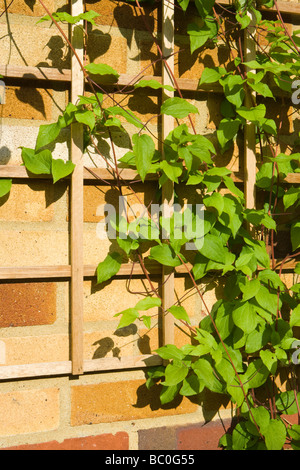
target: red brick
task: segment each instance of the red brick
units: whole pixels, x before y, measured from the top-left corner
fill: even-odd
[[[66,439],[60,443],[56,441],[51,441],[39,444],[15,446],[13,447],[2,449],[3,450],[76,450],[128,450],[129,446],[129,438],[127,433],[123,432],[117,432],[115,435],[111,434],[105,434],[80,438],[74,438]]]
[[[54,323],[56,316],[56,283],[36,283],[10,283],[0,284],[0,328],[13,326],[17,327],[22,326],[28,326],[50,324]]]
[[[177,429],[177,450],[219,450],[218,445],[220,439],[224,434],[231,426],[231,420],[227,419],[229,420],[221,421],[220,420],[207,423],[199,424]]]

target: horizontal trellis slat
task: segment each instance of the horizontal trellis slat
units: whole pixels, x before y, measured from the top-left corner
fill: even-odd
[[[39,363],[32,364],[0,366],[0,380],[50,376],[67,375],[71,374],[72,370],[72,361],[63,361],[59,362]],[[83,372],[95,372],[130,369],[141,368],[152,366],[156,366],[162,364],[162,359],[157,355],[141,355],[139,356],[135,356],[119,358],[106,358],[86,360],[83,361]]]

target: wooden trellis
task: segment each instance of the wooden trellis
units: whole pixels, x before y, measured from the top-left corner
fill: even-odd
[[[69,180],[71,189],[71,207],[70,211],[71,231],[70,235],[71,255],[70,265],[38,267],[0,268],[0,280],[69,279],[71,283],[71,331],[72,353],[70,361],[8,366],[0,366],[0,380],[17,378],[71,374],[78,375],[87,372],[139,368],[161,364],[161,358],[151,354],[132,357],[83,360],[83,335],[84,331],[83,314],[83,278],[94,276],[97,266],[88,266],[83,264],[83,188],[86,181],[97,183],[100,178],[107,181],[115,179],[115,175],[105,169],[93,168],[92,173],[83,167],[83,127],[79,124],[73,124],[72,128],[71,159],[77,166]],[[24,80],[60,81],[71,85],[71,98],[74,103],[78,95],[83,94],[84,75],[76,57],[72,57],[71,71],[48,68],[8,66],[0,66],[0,74],[7,78],[16,78]],[[162,77],[155,77],[164,84],[174,84],[172,78],[174,71],[174,9],[170,0],[162,0],[162,16],[163,20],[162,43],[163,67]],[[246,128],[245,137],[245,174],[233,173],[233,180],[238,183],[244,183],[247,207],[255,207],[255,180],[256,164],[254,148],[255,138],[253,126],[249,124]],[[163,305],[165,309],[174,303],[174,275],[170,276],[167,270],[154,263],[151,267],[151,274],[162,275],[163,295]],[[0,178],[11,178],[27,180],[31,178],[46,179],[50,175],[29,175],[24,167],[4,165],[0,167]],[[217,86],[206,86],[199,90],[197,80],[177,78],[177,83],[182,91],[198,91],[222,93],[222,89]],[[174,323],[172,315],[166,315],[163,322],[163,341],[171,344],[174,340]],[[72,31],[72,44],[78,56],[83,58],[82,35],[81,30],[75,27]],[[123,264],[117,276],[144,275],[143,270],[136,264],[132,271],[132,264]],[[300,5],[286,2],[277,2],[282,13],[300,15]],[[254,42],[246,32],[245,41],[245,56],[250,60],[255,51]],[[162,140],[174,127],[174,119],[163,115],[163,123]],[[162,201],[170,205],[173,201],[173,186],[169,184],[163,188]],[[135,171],[125,169],[120,172],[123,181],[133,181],[138,177]],[[83,12],[83,0],[72,0],[72,14],[77,15]],[[286,177],[285,183],[300,183],[300,174],[291,174]],[[117,85],[125,85],[131,82],[133,77],[125,74],[120,76]],[[180,266],[175,271],[180,274],[186,274],[186,267]],[[294,260],[285,264],[285,269],[291,269],[294,265]],[[221,0],[221,4],[230,4],[232,0]],[[149,179],[157,177],[152,175]],[[150,79],[154,77],[144,77]]]

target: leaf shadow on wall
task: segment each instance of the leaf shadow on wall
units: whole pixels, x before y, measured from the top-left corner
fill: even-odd
[[[47,59],[52,63],[44,62],[39,62],[35,67],[52,67],[56,68],[61,71],[64,69],[70,69],[70,60],[71,56],[70,52],[61,36],[57,35],[56,36],[52,36],[46,45],[50,50]]]

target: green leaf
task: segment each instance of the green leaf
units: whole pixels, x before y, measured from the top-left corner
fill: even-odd
[[[195,5],[199,13],[202,18],[205,18],[210,14],[215,3],[215,0],[195,0]]]
[[[169,163],[165,160],[163,160],[160,164],[160,166],[164,173],[170,180],[176,182],[174,183],[178,183],[178,179],[181,175],[183,171],[182,163],[179,162]]]
[[[251,449],[251,446],[254,445],[257,440],[257,437],[254,437],[248,430],[245,422],[239,422],[235,427],[232,433],[232,449],[240,451],[243,450]]]
[[[289,430],[288,428],[288,433],[291,438],[297,441],[300,441],[300,425],[292,425],[292,426]]]
[[[288,390],[290,391],[282,392],[275,397],[275,402],[277,410],[285,414],[289,415],[293,415],[298,413],[297,402],[295,396],[295,394],[293,390]],[[297,399],[299,403],[300,397],[300,393],[297,393]]]
[[[256,423],[259,427],[262,434],[264,434],[264,432],[268,427],[270,423],[270,415],[268,410],[262,406],[260,406],[256,408],[251,408],[251,413],[249,413],[250,418],[252,422],[256,421]]]
[[[162,405],[164,405],[173,401],[176,396],[179,392],[181,386],[180,382],[179,384],[172,386],[162,386],[162,390],[160,394],[160,400]]]
[[[292,247],[293,251],[297,250],[300,246],[300,222],[297,222],[293,224],[291,228],[291,237]]]
[[[95,25],[94,17],[95,18],[100,16],[100,15],[92,10],[89,11],[76,16],[73,16],[66,12],[53,12],[52,17],[58,22],[65,22],[73,25],[83,20],[87,21],[94,25]],[[47,15],[37,21],[37,24],[41,22],[53,20],[52,19],[50,15]]]
[[[187,7],[188,7],[189,3],[190,0],[178,0],[178,2],[183,11],[186,11]]]
[[[159,298],[153,297],[146,297],[138,302],[135,307],[135,309],[143,311],[148,310],[148,309],[161,306],[161,301]]]
[[[180,390],[180,395],[187,396],[191,396],[198,395],[203,390],[205,386],[203,382],[197,375],[193,374],[184,379],[182,386]]]
[[[116,274],[117,274],[121,266],[122,262],[122,257],[119,253],[115,252],[108,254],[103,262],[99,263],[98,267],[97,268],[97,283],[99,284],[104,282],[110,279]]]
[[[227,143],[235,139],[241,125],[241,120],[239,119],[228,119],[224,118],[220,123],[217,132],[217,137],[221,148],[226,148]]]
[[[251,17],[246,13],[242,16],[238,13],[237,12],[236,17],[237,21],[240,23],[241,27],[241,29],[244,29],[248,27],[251,21]]]
[[[222,383],[217,379],[214,373],[213,369],[211,365],[206,359],[200,358],[194,363],[192,365],[193,368],[198,377],[202,380],[207,388],[212,391],[218,393],[222,393],[223,389]]]
[[[244,199],[244,193],[236,186],[231,177],[227,176],[223,176],[223,180],[226,187],[235,195],[239,197],[242,201],[243,203]]]
[[[155,351],[162,359],[169,360],[175,359],[182,360],[184,359],[185,355],[179,348],[174,345],[170,344],[167,345],[157,349]]]
[[[224,208],[224,198],[220,193],[216,192],[215,192],[210,196],[208,196],[204,197],[203,202],[206,207],[212,207],[217,210],[219,217],[222,213]]]
[[[11,189],[12,185],[12,180],[10,179],[0,179],[0,198],[1,198],[9,193]]]
[[[270,292],[270,290],[262,285],[261,285],[259,290],[255,296],[255,298],[260,307],[275,315],[276,315],[277,311],[278,310],[276,309],[281,307],[281,301],[278,302],[277,293],[273,292]]]
[[[277,367],[277,359],[276,355],[269,350],[261,350],[259,354],[263,362],[273,376],[275,374]]]
[[[272,218],[272,217],[265,213],[264,210],[245,209],[244,212],[244,216],[247,221],[251,224],[255,225],[256,226],[260,226],[262,225],[269,229],[275,230],[276,232],[276,223]]]
[[[22,148],[22,159],[28,171],[34,174],[51,174],[52,160],[52,155],[50,151],[46,149],[35,153],[35,150],[23,147]]]
[[[255,91],[265,97],[275,98],[271,90],[267,84],[261,82],[255,83],[250,83],[248,82],[250,87]]]
[[[290,325],[291,327],[300,326],[300,305],[299,303],[293,311],[292,311],[290,319]]]
[[[64,178],[72,173],[75,167],[75,164],[70,161],[65,162],[61,159],[52,159],[52,168],[53,182],[55,183],[59,180],[63,178]]]
[[[75,117],[78,122],[86,125],[91,129],[89,130],[93,130],[95,126],[96,120],[95,116],[93,112],[89,110],[82,110],[79,112],[75,113]]]
[[[200,87],[203,83],[214,83],[218,81],[226,72],[225,68],[220,67],[216,67],[212,68],[205,67],[202,73],[201,78],[199,83]]]
[[[220,83],[223,87],[225,95],[227,100],[236,107],[239,108],[241,107],[244,101],[245,95],[244,84],[245,80],[243,80],[241,76],[237,75],[233,75],[229,74],[224,79],[220,79]]]
[[[291,206],[295,204],[300,198],[300,193],[299,188],[293,187],[292,187],[288,189],[283,198],[283,201],[285,209],[287,209]]]
[[[266,446],[268,450],[282,450],[286,440],[286,436],[287,432],[286,427],[282,421],[278,419],[271,419],[269,424],[267,428],[264,433],[265,441]]]
[[[143,322],[147,329],[150,329],[151,327],[151,316],[144,315],[139,318],[143,321]]]
[[[141,80],[136,84],[134,86],[135,89],[139,88],[143,88],[148,87],[154,89],[165,89],[169,91],[175,91],[174,87],[173,87],[169,85],[163,85],[159,82],[156,80],[152,80],[154,79],[150,80]]]
[[[168,244],[164,243],[165,244],[155,246],[151,248],[150,253],[149,259],[151,259],[155,260],[161,264],[164,265],[174,267],[181,265],[181,261],[179,259],[176,255],[174,251]]]
[[[163,384],[161,385],[168,386],[172,386],[176,385],[180,383],[184,380],[187,375],[189,371],[188,367],[186,365],[176,361],[175,363],[169,364],[167,366],[165,372],[165,381],[161,383]]]
[[[118,325],[117,329],[125,327],[130,325],[131,324],[138,318],[139,314],[138,310],[137,310],[134,308],[129,308],[113,316],[116,317],[122,315],[122,317]]]
[[[253,330],[247,337],[245,345],[245,351],[250,354],[251,354],[263,348],[270,340],[270,330],[269,330],[267,325],[258,325],[257,329]]]
[[[209,260],[204,256],[200,253],[197,253],[195,257],[194,264],[192,269],[193,275],[195,280],[198,280],[202,278],[206,274],[207,270],[207,264]]]
[[[204,20],[204,25],[199,26],[195,23],[188,24],[187,31],[190,37],[190,49],[192,54],[196,50],[204,45],[209,39],[213,39],[217,35],[218,29],[217,25],[213,19]]]
[[[249,302],[237,302],[232,313],[232,317],[235,324],[238,327],[247,334],[251,333],[256,327],[258,322],[258,317],[252,306]]]
[[[258,388],[265,383],[268,378],[270,374],[270,372],[266,366],[263,363],[261,359],[257,359],[252,362],[248,366],[247,370],[243,376],[243,382],[246,383],[249,388]]]
[[[165,101],[161,107],[161,113],[164,114],[173,116],[175,118],[181,119],[186,117],[191,113],[198,113],[198,109],[193,105],[187,102],[185,99],[177,97],[173,97],[175,98],[170,98]]]
[[[208,234],[204,237],[204,241],[203,246],[199,248],[199,252],[204,256],[210,260],[211,260],[224,264],[226,263],[226,255],[229,251],[224,247],[222,242],[220,238],[214,235]],[[196,241],[196,245],[197,247],[197,243]]]
[[[259,124],[261,124],[262,121],[265,116],[266,112],[266,106],[263,104],[261,104],[257,106],[252,108],[240,107],[240,108],[236,110],[238,114],[246,120]]]
[[[98,64],[92,63],[87,65],[86,64],[85,68],[90,74],[95,75],[102,75],[100,76],[107,75],[112,75],[117,78],[119,78],[119,73],[109,65],[100,63]]]
[[[62,127],[59,122],[58,122],[50,124],[42,125],[39,127],[39,131],[36,142],[36,151],[37,151],[41,148],[55,141],[58,136],[60,132]]]
[[[182,320],[190,324],[190,320],[188,315],[184,307],[180,306],[173,306],[168,309],[168,310],[174,317],[175,318],[179,320]]]
[[[138,128],[142,128],[144,126],[143,125],[139,119],[135,117],[136,116],[129,111],[129,110],[122,108],[119,106],[111,106],[113,107],[106,108],[106,112],[111,114],[115,116],[119,115],[126,119],[127,122],[134,125]]]
[[[240,287],[243,293],[243,301],[246,301],[252,298],[256,295],[260,288],[260,282],[258,279],[254,279],[250,281],[247,281],[245,285],[243,286],[241,285]]]
[[[144,181],[149,170],[150,170],[155,150],[155,145],[151,137],[146,134],[135,134],[131,137],[134,145],[133,148],[133,152],[135,156],[137,170],[140,175],[143,182]]]

